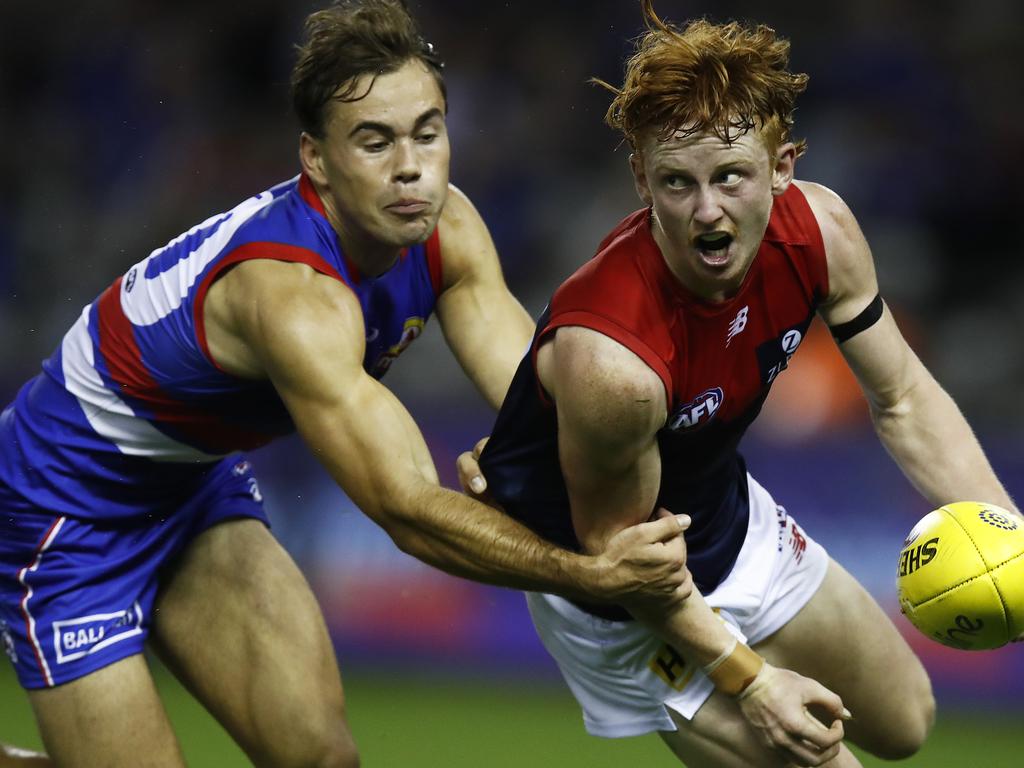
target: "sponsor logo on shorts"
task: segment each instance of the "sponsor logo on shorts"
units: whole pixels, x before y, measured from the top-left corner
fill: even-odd
[[[7,624],[4,620],[0,620],[0,645],[2,645],[4,651],[13,664],[17,664],[18,658],[13,637]]]
[[[136,601],[131,607],[120,611],[92,615],[57,621],[53,622],[54,644],[57,662],[61,664],[79,659],[101,650],[113,644],[141,634],[142,611],[139,605]]]
[[[675,648],[667,644],[663,644],[657,653],[648,663],[649,668],[664,682],[670,687],[677,691],[682,691],[693,677],[695,668],[682,657]]]
[[[777,546],[778,552],[782,552],[784,547],[784,537],[788,527],[788,514],[783,506],[776,504],[776,516],[778,528],[778,535]]]
[[[806,538],[795,522],[791,520],[789,529],[790,533],[789,543],[792,550],[794,559],[798,564],[801,563],[802,559],[807,547],[807,542]]]

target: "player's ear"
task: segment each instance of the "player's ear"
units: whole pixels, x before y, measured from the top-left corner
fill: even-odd
[[[635,151],[629,155],[630,163],[634,178],[635,188],[642,202],[647,206],[653,205],[653,198],[644,165],[642,152]]]
[[[305,174],[315,183],[321,186],[327,186],[327,178],[324,169],[321,142],[313,136],[307,132],[303,131],[300,136],[299,154],[301,166]]]
[[[783,194],[788,188],[794,177],[796,153],[795,145],[791,142],[786,142],[778,147],[775,154],[775,160],[772,175],[772,194],[776,196]]]

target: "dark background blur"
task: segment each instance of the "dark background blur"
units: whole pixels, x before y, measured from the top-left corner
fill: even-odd
[[[151,3],[116,0],[34,3],[0,0],[0,344],[0,400],[6,402],[52,350],[75,317],[115,276],[192,225],[297,172],[297,127],[289,112],[287,81],[303,18],[316,4],[281,0]],[[915,348],[964,409],[1010,488],[1022,499],[1024,392],[1022,210],[1024,6],[1016,0],[961,2],[662,2],[656,6],[665,18],[749,19],[769,23],[793,41],[792,66],[812,76],[797,113],[797,134],[810,142],[797,174],[837,190],[856,212],[874,250],[882,290]],[[493,3],[465,0],[412,2],[424,32],[447,61],[454,182],[470,194],[490,226],[514,292],[535,316],[559,281],[585,260],[620,217],[637,206],[623,146],[602,121],[607,98],[587,77],[619,81],[630,40],[640,32],[638,4],[629,0]],[[414,663],[497,675],[554,674],[533,636],[519,595],[450,579],[404,557],[336,491],[294,440],[256,455],[276,531],[306,570],[322,600],[344,664]],[[892,610],[895,563],[902,537],[926,508],[874,441],[857,391],[820,328],[804,346],[747,443],[752,472]],[[454,456],[488,431],[492,417],[451,360],[435,327],[407,352],[387,377],[424,429],[444,480],[452,484]],[[933,671],[945,700],[1008,700],[1024,683],[1020,649],[964,657],[917,638],[899,618]]]

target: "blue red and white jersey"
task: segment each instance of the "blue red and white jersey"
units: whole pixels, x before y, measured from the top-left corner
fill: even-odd
[[[550,540],[570,548],[579,548],[570,518],[568,497],[558,458],[556,413],[538,381],[535,368],[537,348],[561,326],[580,326],[599,331],[624,345],[645,361],[664,383],[669,415],[658,436],[663,468],[658,504],[676,513],[688,513],[693,521],[686,534],[689,567],[700,590],[711,591],[731,569],[745,536],[749,511],[745,465],[737,449],[744,432],[758,414],[772,384],[801,343],[819,303],[828,293],[827,265],[820,230],[803,194],[794,186],[775,200],[764,240],[737,294],[723,303],[709,303],[693,295],[672,275],[651,233],[649,209],[639,210],[622,221],[603,241],[596,256],[559,287],[539,323],[532,350],[518,370],[481,461],[492,494],[505,510]]]
[[[436,230],[426,243],[408,248],[389,271],[377,277],[362,276],[345,255],[308,178],[301,176],[278,185],[190,229],[133,266],[85,309],[39,375],[27,384],[0,418],[0,483],[37,508],[83,517],[116,517],[150,512],[163,493],[178,498],[211,463],[234,451],[254,448],[294,429],[288,414],[270,382],[237,378],[220,369],[209,354],[202,310],[208,289],[229,267],[252,258],[299,262],[348,285],[361,302],[366,330],[365,370],[378,378],[420,332],[433,310],[441,287],[440,246]]]

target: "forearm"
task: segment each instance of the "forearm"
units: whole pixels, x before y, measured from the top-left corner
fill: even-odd
[[[429,564],[454,575],[473,580],[511,588],[560,594],[570,598],[599,599],[601,586],[597,560],[553,545],[502,512],[448,489],[424,482],[420,487],[384,503],[374,512],[367,510],[386,530],[400,549]]]
[[[883,444],[911,482],[935,506],[961,500],[974,500],[1016,509],[1007,492],[996,476],[968,423],[955,403],[930,375],[902,398],[899,404],[886,409],[871,409],[876,430]]]
[[[529,347],[535,328],[533,321],[519,303],[502,285],[499,289],[472,291],[468,288],[457,291],[445,302],[443,310],[439,314],[446,339],[461,366],[481,394],[495,410],[500,408],[517,369]]]
[[[658,610],[642,604],[626,604],[627,609],[634,616],[691,662],[703,668],[717,659],[732,643],[734,638],[723,622],[712,609],[695,587],[687,598],[676,602],[666,610]]]

